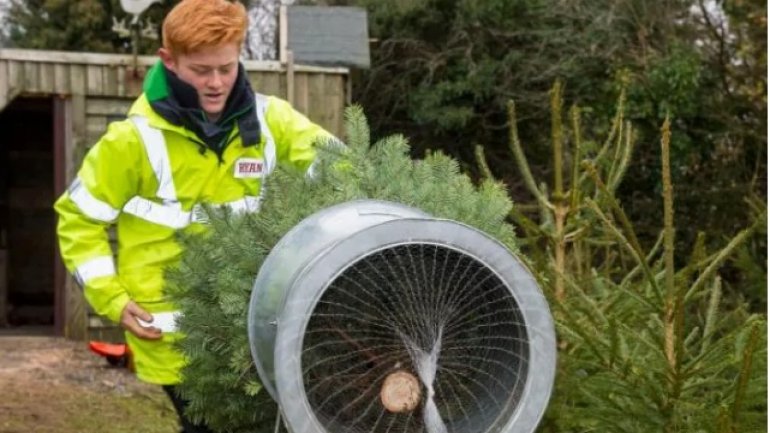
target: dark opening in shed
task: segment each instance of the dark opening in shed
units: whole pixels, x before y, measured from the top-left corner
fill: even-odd
[[[52,206],[54,198],[54,111],[52,97],[21,97],[16,99],[0,113],[0,129],[2,136],[0,151],[0,308],[0,324],[13,327],[34,325],[53,328],[55,313],[55,218]]]

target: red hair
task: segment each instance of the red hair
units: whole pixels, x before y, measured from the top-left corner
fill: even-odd
[[[247,24],[247,16],[245,8],[242,4],[236,1],[220,0],[183,0],[174,7],[165,18],[162,26],[163,46],[173,54],[184,54],[196,51],[204,47],[220,45],[226,43],[236,43],[240,46],[244,40]]]

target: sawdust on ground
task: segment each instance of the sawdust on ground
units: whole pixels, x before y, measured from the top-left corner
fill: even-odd
[[[75,342],[55,337],[33,336],[0,336],[0,433],[55,433],[125,432],[172,433],[178,431],[177,420],[170,403],[160,387],[139,382],[131,372],[124,368],[110,366],[105,359],[91,353],[84,342]]]

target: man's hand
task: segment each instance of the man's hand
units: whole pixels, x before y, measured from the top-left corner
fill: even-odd
[[[125,329],[141,339],[154,340],[160,339],[162,337],[162,333],[160,329],[153,327],[145,327],[140,324],[137,319],[140,319],[146,322],[150,322],[153,320],[153,316],[140,307],[133,301],[129,301],[124,308],[121,314],[121,318],[120,325]]]

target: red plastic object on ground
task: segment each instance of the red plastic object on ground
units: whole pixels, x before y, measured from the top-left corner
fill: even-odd
[[[130,351],[126,344],[116,344],[97,341],[89,341],[89,349],[96,354],[106,358],[110,365],[125,367],[130,367]]]

